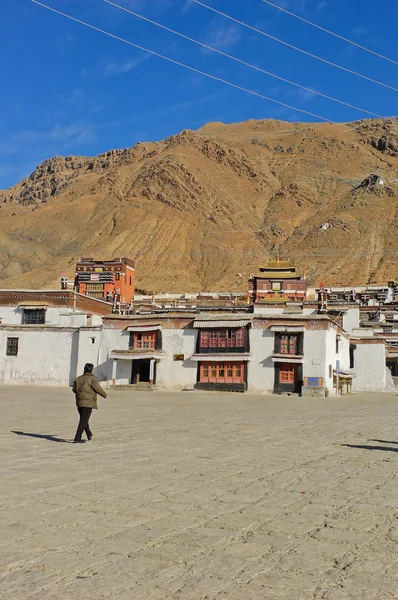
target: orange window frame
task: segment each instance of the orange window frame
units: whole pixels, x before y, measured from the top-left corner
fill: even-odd
[[[133,347],[135,350],[150,349],[156,349],[156,331],[151,332],[134,332],[134,343]]]
[[[200,369],[199,378],[202,383],[244,383],[244,362],[200,362]]]
[[[245,344],[245,331],[244,327],[239,329],[230,329],[208,330],[204,330],[200,331],[200,348],[235,348],[237,347],[244,348]]]
[[[296,374],[297,370],[294,365],[290,366],[286,365],[279,370],[279,383],[284,384],[291,384],[295,383],[296,379]]]

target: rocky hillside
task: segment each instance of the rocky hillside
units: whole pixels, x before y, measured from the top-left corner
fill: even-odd
[[[293,261],[312,284],[356,284],[385,281],[391,277],[398,278],[396,260],[398,253],[398,123],[396,119],[362,121],[348,124],[305,124],[276,121],[251,121],[235,125],[209,124],[196,132],[185,131],[160,143],[137,144],[134,148],[111,151],[96,157],[55,157],[38,166],[32,175],[7,191],[0,192],[0,287],[57,287],[61,272],[73,277],[75,260],[80,256],[109,257],[127,255],[136,259],[137,287],[146,291],[244,290],[249,273],[278,250]]]

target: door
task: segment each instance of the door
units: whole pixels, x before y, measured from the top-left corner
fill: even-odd
[[[150,374],[150,360],[132,360],[132,365],[131,384],[138,384],[144,382],[149,383],[150,379],[149,380]]]
[[[275,363],[275,378],[274,391],[277,393],[300,393],[302,385],[301,379],[302,365],[293,363]]]

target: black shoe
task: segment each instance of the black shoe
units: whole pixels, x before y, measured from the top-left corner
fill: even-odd
[[[93,438],[93,434],[92,433],[88,436],[87,437],[88,441],[89,441]]]
[[[85,440],[74,440],[73,444],[74,443],[85,443]]]

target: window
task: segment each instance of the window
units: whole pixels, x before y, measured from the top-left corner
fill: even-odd
[[[19,338],[7,338],[7,342],[6,355],[9,356],[17,356],[18,354],[18,346]]]
[[[390,370],[393,377],[397,377],[398,375],[398,362],[392,361],[387,361],[387,366]]]
[[[295,374],[296,370],[294,366],[289,366],[285,365],[280,369],[279,374],[279,382],[282,383],[295,383]]]
[[[209,383],[243,383],[244,379],[244,364],[240,362],[200,362],[200,382]]]
[[[23,317],[22,324],[45,324],[45,309],[23,309]]]
[[[340,337],[338,334],[336,337],[336,354],[338,354],[340,349]]]
[[[200,347],[203,348],[208,348],[209,346],[210,333],[208,330],[204,330],[200,332]]]
[[[228,348],[239,348],[243,350],[245,346],[245,331],[244,327],[239,329],[204,330],[200,331],[199,344],[200,349],[207,348],[218,349],[218,348],[226,350]]]
[[[350,369],[353,369],[355,366],[355,356],[356,344],[350,344],[349,352],[350,358]]]
[[[130,338],[130,345],[134,350],[151,349],[156,349],[156,330],[151,332],[132,332],[132,336]]]
[[[129,281],[130,287],[132,284],[132,278],[130,275]]]
[[[299,352],[299,336],[297,335],[281,334],[276,336],[276,350],[275,350],[277,354],[296,355],[301,354],[301,349]]]

